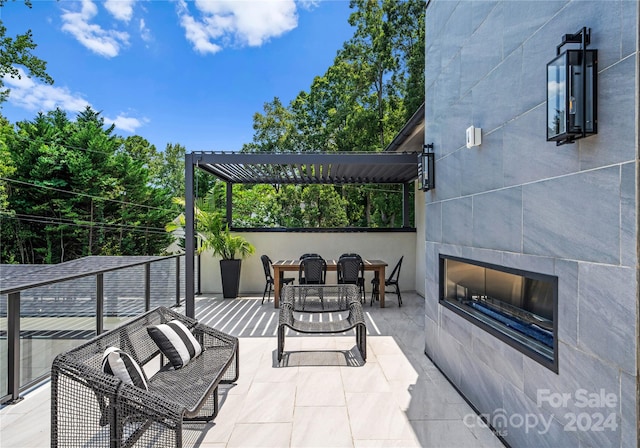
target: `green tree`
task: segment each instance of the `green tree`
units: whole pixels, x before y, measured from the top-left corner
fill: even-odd
[[[284,107],[278,97],[274,97],[272,101],[264,104],[263,109],[265,114],[259,113],[255,113],[253,118],[254,122],[253,126],[254,132],[253,142],[248,144],[243,145],[243,152],[291,152],[297,149],[297,145],[294,137],[295,133],[294,124],[291,113],[286,107]]]
[[[8,143],[15,138],[15,133],[13,128],[7,120],[0,116],[0,198],[0,211],[4,212],[8,212],[8,203],[7,199],[9,184],[5,179],[9,178],[15,173],[16,169],[10,154]]]
[[[407,120],[424,101],[424,0],[352,0],[350,4],[353,11],[349,18],[354,34],[337,54],[333,63],[323,75],[315,77],[308,91],[301,91],[287,107],[277,97],[264,105],[263,112],[254,114],[254,134],[252,143],[244,145],[243,150],[252,152],[383,151]],[[277,216],[267,218],[264,213],[256,213],[263,206],[245,207],[252,218],[238,217],[239,210],[234,211],[234,222],[247,221],[276,222],[289,227],[350,225],[374,227],[396,227],[402,225],[402,191],[400,186],[351,186],[332,189],[313,187],[293,186],[274,186],[279,207],[269,206]],[[320,224],[326,216],[337,215],[335,222]],[[335,192],[341,201],[332,201]],[[247,190],[242,194],[248,197],[252,196]]]
[[[12,177],[14,183],[8,201],[15,215],[9,230],[2,233],[3,261],[12,259],[24,263],[55,263],[88,255],[112,254],[123,255],[159,254],[170,244],[170,237],[163,231],[164,223],[178,212],[169,205],[171,197],[168,191],[151,185],[148,167],[144,160],[133,158],[119,136],[113,134],[114,126],[106,127],[99,113],[87,108],[73,122],[59,109],[45,114],[39,113],[34,120],[17,122],[17,136],[7,144],[16,170]]]
[[[8,75],[12,78],[22,78],[18,66],[26,69],[28,76],[34,78],[39,79],[48,84],[53,84],[53,79],[46,73],[46,62],[31,53],[37,46],[33,40],[32,32],[28,29],[24,34],[19,34],[14,37],[6,36],[7,30],[1,18],[0,21],[0,104],[6,100],[9,94],[9,89],[4,89],[4,77]],[[0,17],[3,8],[6,2],[5,0],[0,0]],[[31,2],[27,0],[24,4],[31,9]]]

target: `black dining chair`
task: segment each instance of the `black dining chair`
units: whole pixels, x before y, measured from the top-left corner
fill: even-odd
[[[354,284],[358,286],[361,297],[361,302],[365,301],[364,292],[364,286],[365,282],[364,277],[364,264],[361,257],[357,255],[346,256],[342,255],[337,262],[337,280],[338,284]]]
[[[325,284],[326,280],[327,265],[325,260],[319,256],[309,256],[300,260],[299,273],[299,284]]]
[[[300,285],[324,285],[326,282],[327,265],[325,260],[319,256],[312,256],[301,259],[299,269],[299,276],[298,280]],[[315,291],[318,296],[324,310],[323,291],[321,288],[304,288],[301,293],[302,307],[304,311],[307,296]]]
[[[262,255],[261,258],[262,263],[266,280],[265,289],[263,293],[262,303],[263,305],[265,297],[268,291],[268,300],[270,300],[270,295],[272,290],[274,286],[274,279],[272,273],[272,262],[270,258],[266,255]],[[294,282],[295,278],[291,277],[286,277],[281,279],[281,285],[285,285]]]
[[[399,285],[399,278],[403,257],[401,256],[388,278],[384,280],[385,294],[388,292],[396,294],[398,298],[398,302],[399,308],[402,304],[401,295]],[[371,280],[372,286],[371,305],[373,305],[374,299],[379,301],[380,286],[378,277]],[[395,291],[387,291],[385,287],[392,286],[395,288]]]
[[[306,258],[318,258],[318,257],[322,258],[319,254],[315,253],[305,253],[300,256],[299,260],[301,260],[301,261]],[[299,284],[304,284],[304,276],[302,273],[302,277],[299,273]]]

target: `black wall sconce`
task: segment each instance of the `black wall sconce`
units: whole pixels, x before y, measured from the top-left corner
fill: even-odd
[[[434,147],[433,143],[423,145],[423,152],[418,155],[418,186],[421,190],[426,191],[435,188],[435,155],[433,151]]]
[[[561,44],[557,46],[556,57],[547,64],[547,141],[555,141],[557,146],[573,142],[577,139],[583,138],[597,133],[597,50],[586,50],[591,40],[591,32],[589,28],[583,27],[578,33],[564,35]],[[562,48],[567,44],[579,45],[579,49],[568,49],[561,53]]]

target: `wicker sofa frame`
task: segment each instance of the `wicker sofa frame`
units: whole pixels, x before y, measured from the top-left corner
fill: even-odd
[[[312,334],[334,334],[346,332],[355,328],[356,345],[364,362],[366,359],[366,327],[358,285],[346,284],[340,285],[287,285],[283,288],[279,314],[277,355],[280,362],[284,355],[285,336],[287,327],[299,333]],[[304,313],[340,313],[349,312],[346,317],[335,319],[322,319],[318,322],[303,318]]]
[[[106,447],[110,448],[147,447],[183,447],[183,422],[212,420],[218,413],[218,384],[235,382],[239,374],[238,339],[209,327],[165,307],[159,307],[56,357],[52,364],[51,379],[51,447]],[[148,334],[147,327],[167,322],[176,318],[190,328],[203,347],[203,352],[180,369],[173,369]],[[149,377],[149,391],[124,383],[115,377],[101,371],[101,362],[105,348],[115,346],[128,353],[142,366]]]

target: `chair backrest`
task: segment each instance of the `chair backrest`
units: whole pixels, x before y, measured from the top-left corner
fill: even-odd
[[[395,266],[388,278],[387,281],[393,281],[397,282],[399,278],[402,263],[403,259],[403,255],[401,257]]]
[[[340,255],[339,259],[346,258],[353,258],[353,257],[361,259],[363,258],[358,254],[356,253],[345,253],[341,255]]]
[[[269,281],[273,281],[273,278],[271,272],[271,265],[272,263],[270,259],[267,255],[262,255],[261,258],[266,280]]]
[[[301,260],[299,271],[299,278],[304,278],[304,283],[309,284],[324,284],[326,280],[326,275],[327,267],[326,262],[323,258],[318,256],[319,257],[308,257]]]
[[[337,263],[338,283],[356,284],[359,278],[364,278],[364,265],[361,258],[356,256],[349,257],[341,257]]]
[[[302,255],[301,255],[299,259],[302,260],[305,258],[314,258],[321,257],[319,254],[315,253],[306,253]]]

